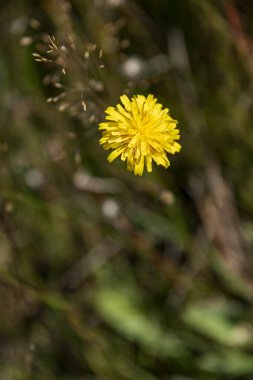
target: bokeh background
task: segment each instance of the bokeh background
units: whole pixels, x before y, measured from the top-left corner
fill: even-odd
[[[0,380],[137,380],[253,379],[253,147],[253,1],[217,0],[70,0],[2,0],[0,18],[0,155],[1,159],[0,248]],[[116,105],[121,94],[129,95],[153,93],[180,123],[182,151],[171,158],[171,166],[168,170],[158,167],[142,177],[135,177],[119,159],[110,165],[99,142],[98,122],[103,121],[105,107]]]

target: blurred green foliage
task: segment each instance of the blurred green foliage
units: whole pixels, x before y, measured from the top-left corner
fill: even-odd
[[[252,99],[253,59],[252,1],[164,0],[153,1],[109,0],[15,0],[2,2],[0,21],[1,36],[0,45],[0,132],[1,181],[0,236],[0,380],[134,380],[253,379],[253,262],[252,258],[253,236]],[[172,116],[178,120],[181,133],[182,153],[172,158],[172,166],[167,170],[158,167],[151,173],[139,178],[126,171],[124,163],[119,160],[110,165],[99,143],[98,123],[103,120],[105,107],[116,104],[123,93],[153,93],[161,103],[170,108]],[[49,37],[58,47],[48,54]],[[36,62],[32,53],[48,58],[43,62]]]

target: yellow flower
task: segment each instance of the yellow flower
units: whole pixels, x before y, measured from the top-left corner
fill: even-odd
[[[172,119],[167,108],[162,109],[162,105],[157,102],[153,95],[148,95],[147,98],[141,95],[134,96],[130,99],[125,95],[120,97],[123,106],[117,103],[116,107],[108,107],[105,111],[106,115],[106,122],[99,124],[99,129],[103,131],[100,143],[106,150],[111,149],[113,150],[108,157],[108,161],[111,162],[120,155],[122,161],[127,160],[127,169],[134,172],[135,175],[143,175],[145,163],[148,172],[152,172],[152,159],[156,164],[161,165],[167,168],[170,164],[166,153],[173,154],[180,151],[181,147],[177,141],[180,137],[177,127],[177,121]]]

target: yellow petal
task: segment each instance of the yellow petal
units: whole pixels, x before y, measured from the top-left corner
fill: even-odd
[[[130,108],[131,102],[129,98],[125,95],[124,95],[120,97],[120,99],[123,105],[125,106],[126,110],[129,110]]]
[[[133,155],[132,153],[128,155],[127,160],[127,169],[130,171],[132,171],[134,166],[134,160]]]
[[[134,174],[137,175],[142,176],[144,169],[144,157],[142,156],[138,164],[135,164],[134,169]]]
[[[151,156],[147,156],[146,159],[146,164],[147,170],[148,172],[152,172],[152,160]]]
[[[114,160],[123,152],[124,148],[120,147],[111,152],[107,159],[110,163]]]

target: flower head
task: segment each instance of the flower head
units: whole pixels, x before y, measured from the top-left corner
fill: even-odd
[[[99,124],[99,129],[103,131],[100,143],[106,150],[112,149],[107,161],[111,162],[119,156],[123,161],[127,160],[127,169],[134,172],[135,175],[142,175],[144,170],[145,164],[148,172],[152,172],[152,159],[156,164],[161,165],[167,168],[170,164],[166,153],[173,154],[180,151],[181,147],[177,141],[180,137],[177,127],[177,121],[172,119],[167,108],[162,109],[162,105],[157,102],[153,95],[148,95],[147,98],[141,95],[134,96],[131,100],[125,95],[120,97],[123,106],[117,103],[116,107],[109,107],[104,111],[107,114],[105,122]]]

